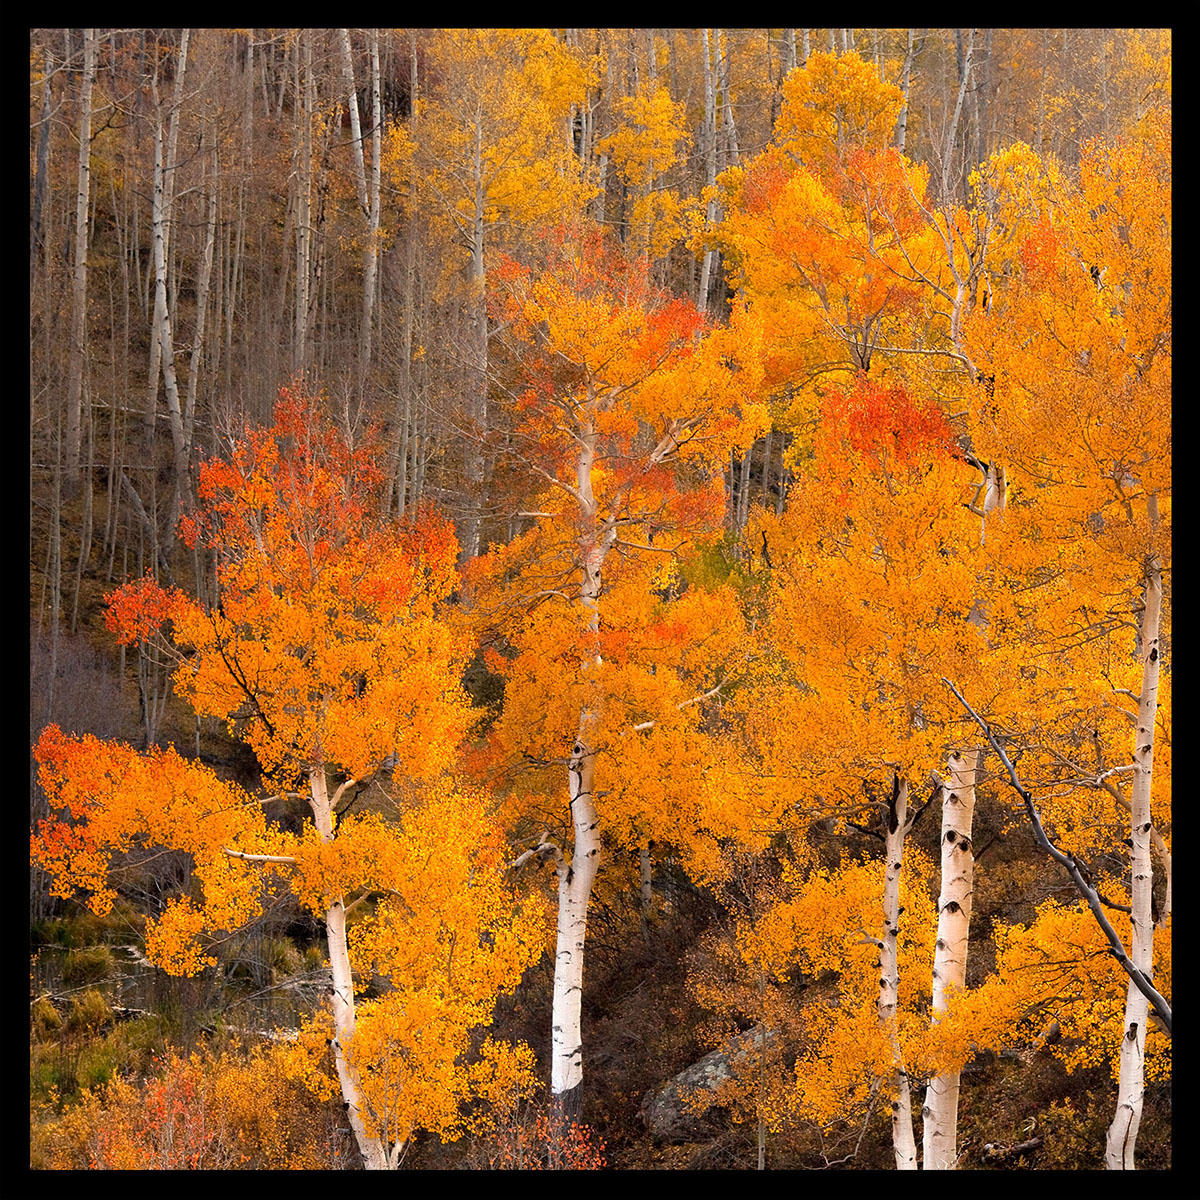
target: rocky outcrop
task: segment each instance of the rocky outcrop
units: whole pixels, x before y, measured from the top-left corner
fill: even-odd
[[[764,1032],[762,1026],[756,1026],[737,1035],[646,1095],[640,1108],[640,1116],[655,1142],[685,1142],[702,1139],[711,1133],[711,1117],[706,1116],[707,1104],[696,1102],[695,1097],[715,1098],[719,1088],[732,1077],[737,1066],[759,1050]],[[764,1033],[768,1044],[774,1043],[779,1035],[768,1029]]]

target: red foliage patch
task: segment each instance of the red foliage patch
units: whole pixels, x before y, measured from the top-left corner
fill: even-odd
[[[821,441],[826,455],[841,455],[847,446],[857,456],[878,458],[884,453],[907,464],[949,457],[953,448],[953,435],[944,413],[934,401],[918,402],[902,387],[887,387],[860,375],[851,390],[831,392],[824,401]]]
[[[171,618],[175,597],[172,591],[164,588],[149,575],[129,582],[108,593],[105,621],[107,627],[122,644],[131,646],[149,640]]]

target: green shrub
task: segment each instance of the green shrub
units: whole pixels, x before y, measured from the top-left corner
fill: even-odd
[[[110,1004],[100,992],[94,988],[90,988],[72,997],[70,1008],[66,1023],[67,1030],[74,1033],[96,1032],[112,1019],[112,1012]]]
[[[65,985],[71,987],[78,987],[98,983],[109,977],[113,969],[113,957],[110,947],[101,944],[70,951],[64,964],[62,977]]]
[[[30,1011],[31,1032],[35,1040],[40,1042],[46,1040],[60,1030],[63,1023],[62,1018],[55,1006],[48,996],[43,995],[38,997],[31,1006]]]
[[[271,969],[276,979],[287,979],[301,972],[304,966],[304,959],[294,943],[288,936],[264,939],[262,947],[263,959]]]

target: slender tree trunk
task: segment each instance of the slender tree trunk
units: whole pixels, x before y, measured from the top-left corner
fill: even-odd
[[[721,92],[722,122],[724,131],[725,151],[724,167],[736,166],[740,159],[740,153],[732,104],[730,78],[730,58],[727,47],[727,35],[725,30],[717,30],[719,79]]]
[[[744,450],[739,469],[734,514],[735,531],[739,535],[747,522],[750,499],[750,482],[754,449],[755,444],[753,443]]]
[[[69,491],[78,484],[81,432],[82,387],[87,347],[87,270],[90,188],[91,98],[95,69],[97,41],[95,28],[84,29],[84,56],[79,98],[79,142],[74,241],[74,268],[73,272],[65,440],[65,481]]]
[[[932,981],[932,1011],[935,1024],[946,1014],[950,992],[965,985],[974,877],[972,826],[980,753],[976,749],[950,754],[948,780],[942,791],[941,864],[941,888],[938,904],[938,922]],[[954,1070],[935,1075],[928,1084],[923,1112],[923,1169],[951,1170],[957,1163],[957,1115],[961,1072]]]
[[[83,392],[84,436],[86,451],[84,480],[85,486],[81,489],[82,521],[79,552],[77,557],[70,627],[73,636],[77,631],[78,613],[83,574],[90,555],[93,530],[93,494],[92,483],[94,464],[94,425],[90,410],[90,387],[85,379]]]
[[[368,34],[371,98],[371,157],[368,181],[368,226],[364,260],[361,371],[364,388],[369,374],[372,356],[374,315],[378,273],[381,210],[380,205],[382,142],[382,112],[378,29],[371,29]]]
[[[208,183],[208,207],[205,242],[196,295],[196,323],[193,341],[183,419],[185,445],[190,449],[193,443],[201,362],[203,358],[209,292],[211,287],[216,241],[219,183],[219,163],[215,141],[212,146],[211,163],[212,176]]]
[[[898,1033],[898,1000],[899,978],[897,941],[899,918],[899,887],[902,870],[904,842],[909,828],[907,809],[908,795],[907,783],[896,776],[889,804],[885,845],[885,882],[883,903],[884,933],[880,948],[880,970],[878,1012],[880,1023],[886,1028],[892,1047],[894,1065],[892,1111],[893,1144],[897,1170],[913,1170],[917,1169],[916,1150],[912,1120],[911,1089]]]
[[[484,254],[485,216],[482,111],[476,111],[473,172],[474,206],[470,237],[471,258],[468,269],[467,316],[469,333],[467,398],[468,404],[464,464],[467,485],[470,490],[465,518],[461,562],[468,562],[480,553],[485,463],[483,440],[487,429],[488,379],[488,340]]]
[[[302,371],[308,365],[310,318],[312,303],[310,292],[313,256],[312,243],[312,179],[314,91],[313,87],[311,33],[304,30],[299,36],[297,50],[296,87],[300,118],[299,123],[296,220],[295,305],[293,345],[293,370]]]
[[[943,148],[941,170],[941,202],[948,205],[951,197],[951,170],[960,119],[972,66],[974,28],[968,32],[967,46],[961,68],[959,86],[953,116],[947,129]]]
[[[782,69],[784,76],[795,70],[798,64],[797,57],[796,32],[795,28],[784,28],[783,33],[783,54]]]
[[[896,124],[895,147],[901,154],[905,154],[910,89],[911,83],[911,74],[914,58],[914,29],[910,27],[907,31],[907,47],[902,69],[900,86],[903,97],[903,101]]]
[[[716,113],[716,81],[708,28],[702,30],[704,53],[705,108],[703,134],[703,151],[705,158],[705,188],[715,189],[717,148]],[[705,250],[701,264],[696,303],[698,309],[705,314],[708,310],[710,285],[716,251],[710,247]],[[706,207],[706,224],[711,228],[717,223],[718,205],[715,195],[710,195]]]
[[[333,1047],[336,1070],[347,1115],[366,1169],[375,1170],[395,1168],[402,1146],[398,1145],[390,1149],[368,1128],[356,1069],[347,1057],[347,1049],[354,1037],[356,1025],[354,987],[348,952],[344,899],[339,896],[330,899],[325,919],[332,980],[330,1002],[334,1025]],[[332,842],[334,835],[334,816],[323,765],[310,771],[310,805],[318,833],[324,842]]]
[[[762,478],[760,491],[762,499],[765,505],[769,500],[770,494],[770,478],[772,447],[774,430],[773,424],[768,426],[764,440],[763,463]]]
[[[171,203],[169,178],[174,169],[174,161],[167,157],[161,108],[158,104],[157,89],[155,84],[156,118],[154,132],[154,165],[152,211],[152,248],[155,289],[153,328],[153,340],[157,345],[168,413],[173,452],[173,492],[177,495],[186,484],[188,468],[188,455],[175,364],[175,356],[171,316],[168,299],[167,260]],[[177,509],[177,502],[172,501],[169,508],[169,519]],[[186,30],[180,60],[186,52]],[[168,519],[167,532],[169,537],[172,521]]]
[[[555,1130],[561,1130],[580,1113],[583,1075],[581,1011],[587,908],[600,861],[601,845],[594,796],[594,752],[590,746],[597,713],[587,707],[581,712],[578,732],[568,767],[569,800],[573,831],[573,848],[569,862],[564,855],[558,861],[559,909],[553,995],[551,1089]],[[598,636],[602,565],[615,535],[611,529],[600,530],[591,480],[596,454],[596,431],[590,419],[582,424],[577,472],[577,490],[580,505],[581,603],[588,613],[588,628]],[[580,667],[585,677],[595,675],[601,665],[598,645],[595,654]]]
[[[31,293],[38,255],[44,244],[43,205],[46,194],[49,157],[51,115],[51,54],[47,49],[44,54],[43,69],[42,100],[39,121],[31,211],[31,236],[30,249]]]
[[[1153,982],[1153,949],[1151,833],[1153,829],[1151,807],[1152,769],[1160,662],[1160,637],[1162,594],[1162,567],[1156,554],[1149,561],[1140,631],[1143,672],[1134,748],[1135,769],[1131,791],[1131,918],[1132,944],[1130,957],[1135,968]],[[1144,1101],[1144,1052],[1149,1006],[1147,996],[1130,981],[1128,986],[1120,1054],[1117,1109],[1107,1135],[1105,1166],[1111,1170],[1135,1170],[1135,1147]],[[1151,515],[1156,525],[1157,508],[1151,497]]]

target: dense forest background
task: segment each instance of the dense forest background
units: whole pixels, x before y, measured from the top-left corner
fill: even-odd
[[[713,327],[732,329],[744,297],[772,286],[753,264],[757,211],[747,189],[790,119],[786,83],[814,59],[856,58],[903,99],[884,141],[921,172],[929,212],[979,211],[979,167],[1021,144],[1060,181],[1077,179],[1092,146],[1137,142],[1156,113],[1170,129],[1170,32],[1104,29],[191,29],[31,29],[30,34],[30,729],[123,740],[144,751],[167,746],[253,791],[261,765],[219,718],[197,715],[173,691],[174,660],[152,640],[118,643],[105,617],[113,589],[146,576],[217,608],[219,560],[211,545],[181,537],[179,519],[196,508],[200,465],[272,423],[281,386],[302,390],[345,444],[377,447],[379,514],[397,524],[433,510],[453,522],[461,568],[531,540],[544,504],[529,478],[520,315],[497,295],[552,267],[562,228],[600,230],[657,293],[684,299]],[[729,862],[704,885],[670,837],[643,833],[611,845],[589,909],[582,1134],[550,1151],[536,1095],[498,1125],[475,1125],[452,1141],[418,1129],[404,1153],[405,1167],[489,1167],[520,1160],[627,1168],[880,1168],[894,1166],[890,1115],[873,1088],[797,1110],[783,1098],[802,1050],[805,1005],[837,1003],[838,969],[756,972],[740,953],[744,930],[788,893],[787,838],[723,846]],[[284,894],[216,947],[216,967],[178,979],[148,966],[143,922],[191,883],[186,855],[128,859],[107,915],[58,895],[43,864],[30,867],[32,1165],[357,1166],[341,1099],[277,1064],[269,1030],[297,1028],[320,1002],[328,965],[320,920]],[[683,577],[738,584],[750,628],[766,571],[798,534],[781,532],[810,460],[820,387],[861,376],[926,389],[949,412],[978,380],[949,356],[944,379],[915,375],[930,340],[890,357],[847,319],[820,353],[770,346],[749,433],[721,455],[722,512]],[[980,1051],[963,1067],[958,1139],[961,1167],[1099,1167],[1117,1096],[1116,1045],[1068,1054],[1044,1019],[1036,1035]],[[1032,926],[1046,900],[1077,901],[1071,879],[1043,851],[994,755],[979,785],[969,987],[984,982],[1009,943],[989,941],[993,929]],[[549,1053],[553,941],[488,1019],[491,1033]],[[812,814],[804,827],[820,871],[883,853],[884,829],[859,812],[840,819]],[[1171,1166],[1170,1064],[1148,1072],[1137,1165]],[[476,644],[461,666],[467,695],[504,734],[505,673]],[[695,1063],[708,1063],[708,1104],[664,1115],[647,1100]],[[1001,268],[975,246],[969,308],[1002,295]],[[910,846],[936,864],[942,835],[933,812],[911,826]],[[31,757],[30,827],[53,813]],[[306,808],[283,798],[267,816],[298,829]],[[132,1111],[168,1114],[122,1142]],[[161,1137],[170,1122],[205,1131],[192,1145]],[[463,610],[489,594],[479,581],[450,595]],[[1094,875],[1128,872],[1091,846]],[[215,1132],[221,1108],[254,1133]],[[1169,835],[1169,808],[1156,794],[1156,827]],[[387,981],[362,979],[365,996],[385,991]],[[1117,1005],[1127,980],[1104,977]],[[1103,1037],[1081,1018],[1079,1039]]]

